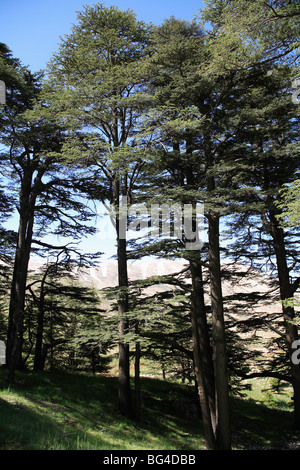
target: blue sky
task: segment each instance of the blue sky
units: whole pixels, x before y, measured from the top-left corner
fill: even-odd
[[[0,10],[1,30],[0,41],[6,44],[12,52],[13,56],[21,60],[22,64],[34,72],[44,69],[47,63],[57,49],[60,42],[60,38],[69,33],[73,24],[76,23],[77,11],[83,10],[83,5],[94,5],[97,1],[68,0],[0,0]],[[101,1],[106,6],[116,5],[121,10],[132,10],[136,15],[138,20],[160,24],[167,18],[173,15],[177,18],[188,20],[192,20],[204,6],[205,1],[195,0],[184,1],[178,0],[154,0],[150,1],[132,0],[118,0],[114,1]],[[115,238],[110,226],[108,233],[83,240],[81,247],[85,251],[105,251],[107,256],[115,254]],[[17,218],[12,218],[5,224],[8,228],[17,230]],[[62,240],[54,240],[50,235],[47,241],[59,244]],[[101,226],[104,222],[98,221]]]
[[[76,23],[76,11],[82,10],[84,5],[94,5],[97,1],[71,0],[1,0],[0,10],[1,28],[0,42],[4,42],[12,50],[14,57],[16,57],[33,72],[45,68],[47,62],[57,49],[61,37],[70,32],[72,24]],[[204,5],[204,1],[196,0],[183,1],[179,0],[154,0],[150,1],[132,0],[118,0],[114,1],[101,1],[106,6],[116,5],[121,10],[131,9],[136,15],[138,20],[159,24],[172,15],[180,19],[192,20]]]

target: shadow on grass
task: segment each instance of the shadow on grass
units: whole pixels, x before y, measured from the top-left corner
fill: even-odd
[[[174,450],[202,450],[206,447],[203,435],[202,423],[199,408],[195,399],[194,388],[186,385],[182,386],[179,384],[167,382],[160,380],[146,378],[142,380],[142,389],[144,392],[142,415],[143,421],[142,425],[150,430],[153,435],[157,435],[160,439],[164,439],[172,445]]]
[[[3,399],[0,399],[0,450],[65,450],[96,449],[101,448],[105,449],[109,448],[105,440],[95,439],[91,443],[91,439],[85,432],[75,428],[73,422],[66,421],[59,423],[54,419],[39,411],[34,411],[27,406],[18,402],[10,403]]]
[[[1,448],[44,449],[132,449],[173,450],[202,448],[202,439],[201,422],[187,419],[174,404],[175,398],[188,392],[175,384],[147,378],[142,380],[143,397],[142,420],[137,422],[119,414],[117,406],[117,378],[109,376],[92,376],[88,374],[61,372],[63,373],[18,373],[12,391],[3,390],[0,405],[0,430]]]
[[[202,424],[199,410],[195,409],[195,396],[193,386],[182,385],[157,379],[142,378],[142,408],[141,421],[137,422],[120,415],[117,408],[117,377],[67,372],[22,373],[17,374],[16,381],[12,389],[7,389],[4,385],[0,394],[0,449],[67,450],[204,450],[204,444]],[[232,398],[231,405],[233,448],[245,450],[260,449],[280,449],[292,432],[292,413],[267,407],[250,400]],[[4,384],[4,373],[0,370],[0,383]]]
[[[81,450],[108,449],[112,448],[121,449],[119,445],[112,446],[110,440],[102,433],[103,427],[101,416],[110,413],[112,402],[101,408],[101,398],[104,394],[101,386],[92,378],[67,373],[51,374],[45,373],[33,374],[18,373],[13,387],[9,389],[3,386],[4,382],[2,379],[2,391],[0,397],[0,449],[44,450]],[[93,432],[93,428],[100,432]],[[3,379],[3,370],[0,375]]]
[[[280,450],[288,448],[292,436],[298,438],[300,434],[293,429],[293,412],[274,408],[255,401],[251,399],[243,399],[235,398],[231,400],[232,406],[232,429],[233,443],[236,448],[247,450]]]

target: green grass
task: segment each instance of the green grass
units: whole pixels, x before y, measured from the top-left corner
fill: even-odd
[[[55,450],[98,449],[134,450],[143,449],[193,449],[203,445],[201,422],[197,419],[190,425],[173,404],[176,397],[182,395],[182,386],[175,384],[168,384],[159,380],[145,379],[142,385],[147,395],[144,399],[142,423],[137,423],[120,415],[117,410],[117,378],[108,376],[94,376],[86,374],[65,373],[18,374],[13,389],[9,390],[4,387],[0,393],[0,449],[51,449]],[[193,399],[192,390],[188,390],[187,396]]]
[[[142,419],[139,423],[121,416],[117,409],[117,378],[113,376],[63,372],[18,373],[13,388],[8,389],[5,384],[6,376],[4,368],[0,369],[0,449],[45,450],[203,450],[204,446],[201,419],[191,412],[195,389],[191,386],[152,378],[142,378],[143,401],[142,412]],[[248,398],[231,400],[233,449],[279,448],[292,431],[292,420],[291,411],[268,406]]]

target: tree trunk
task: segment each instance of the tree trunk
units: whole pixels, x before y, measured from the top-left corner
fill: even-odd
[[[24,179],[20,194],[20,218],[15,260],[10,297],[9,314],[9,319],[7,339],[6,361],[8,369],[8,383],[12,384],[14,380],[14,374],[16,370],[22,368],[23,323],[25,302],[25,297],[27,277],[31,246],[34,217],[34,202],[31,198],[30,192],[31,190],[31,175],[27,175]]]
[[[36,344],[35,349],[34,366],[34,370],[39,371],[44,370],[45,360],[45,355],[43,349],[43,345],[44,323],[44,304],[45,294],[44,290],[45,282],[47,274],[47,270],[44,275],[41,283],[39,303],[38,307],[37,322],[37,327]]]
[[[137,341],[135,347],[135,379],[134,400],[134,414],[135,420],[139,421],[141,417],[141,394],[140,373],[140,358],[141,352],[140,345],[139,341]]]
[[[281,229],[277,220],[275,211],[270,210],[269,212],[271,236],[272,236],[276,258],[278,275],[280,290],[280,297],[282,301],[292,298],[294,293],[290,282],[289,271],[287,264],[284,235],[283,229]],[[296,429],[300,429],[300,364],[294,364],[292,360],[292,355],[294,351],[292,347],[293,342],[298,339],[298,331],[297,326],[292,323],[295,317],[294,307],[285,305],[283,301],[282,307],[285,327],[287,347],[290,361],[293,384],[294,396],[294,424]]]
[[[216,399],[216,425],[218,448],[223,450],[227,450],[231,448],[230,426],[229,417],[229,397],[228,374],[226,345],[222,290],[221,281],[220,251],[219,242],[219,216],[211,211],[208,215],[209,257],[210,289],[212,316],[212,333],[213,339],[214,361]]]
[[[202,418],[204,435],[206,443],[206,448],[209,450],[214,450],[216,447],[215,435],[214,434],[211,416],[211,413],[209,401],[209,396],[205,379],[204,374],[204,366],[200,346],[200,341],[198,325],[198,317],[196,309],[192,307],[191,312],[192,337],[193,343],[193,354],[198,396],[199,396]]]
[[[213,351],[215,390],[216,424],[216,436],[218,449],[227,450],[231,449],[231,439],[229,413],[229,395],[228,372],[225,329],[223,303],[223,299],[221,277],[220,244],[219,230],[220,216],[216,210],[209,209],[207,213],[208,227],[208,245],[209,267],[210,289],[212,320],[212,335]],[[214,204],[216,186],[213,154],[212,152],[210,136],[205,134],[205,155],[208,203]]]
[[[119,324],[119,334],[120,338],[119,347],[119,409],[122,414],[131,415],[131,401],[130,378],[130,367],[129,348],[129,344],[122,340],[128,331],[128,321],[126,313],[128,309],[128,295],[127,291],[128,287],[127,274],[126,247],[126,240],[122,240],[118,239],[118,263],[119,283],[119,287],[121,290],[119,294],[118,304]]]
[[[119,410],[123,415],[131,416],[132,412],[130,378],[130,357],[129,344],[124,341],[124,337],[128,332],[128,321],[126,313],[128,309],[128,282],[127,259],[126,231],[127,215],[122,212],[124,208],[120,205],[119,196],[120,192],[119,187],[119,183],[116,179],[113,184],[114,198],[114,203],[116,215],[117,248],[118,276],[118,286],[119,290],[118,297],[118,313],[119,349],[119,392],[118,396],[119,406]]]
[[[202,360],[204,379],[206,387],[207,396],[210,412],[212,427],[215,435],[216,430],[215,398],[214,368],[212,354],[212,350],[210,342],[210,338],[207,320],[207,315],[204,298],[204,291],[202,270],[201,261],[198,262],[194,261],[190,261],[190,265],[192,281],[192,308],[195,313],[195,320],[197,325],[199,346],[201,354]]]

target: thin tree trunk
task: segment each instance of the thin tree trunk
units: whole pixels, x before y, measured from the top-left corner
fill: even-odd
[[[215,396],[214,369],[212,358],[212,353],[210,344],[204,297],[202,270],[199,250],[199,261],[195,261],[191,258],[189,262],[192,280],[192,306],[191,311],[192,325],[193,351],[195,372],[202,415],[205,439],[207,448],[212,450],[216,448],[216,419]],[[199,242],[198,225],[197,216],[192,216],[192,231],[195,236],[195,243]],[[186,172],[187,183],[190,185],[195,185],[194,176],[191,167],[187,165]],[[193,146],[191,138],[186,138],[186,155],[192,156]],[[196,207],[196,202],[194,202],[194,210]]]
[[[212,332],[213,338],[214,360],[216,400],[216,422],[218,449],[227,450],[231,448],[230,424],[229,419],[229,396],[228,375],[225,330],[223,307],[223,301],[221,281],[220,253],[219,240],[219,216],[211,211],[208,215],[209,237],[209,261],[210,283],[211,306],[212,312]]]
[[[279,224],[276,218],[276,213],[270,209],[269,213],[270,221],[270,227],[276,258],[281,300],[284,301],[292,298],[294,293],[290,282],[289,271],[287,264],[284,235],[283,229],[279,227]],[[293,364],[292,357],[294,350],[292,347],[293,342],[298,339],[298,331],[297,327],[293,322],[295,315],[294,308],[290,305],[287,306],[283,301],[282,306],[285,328],[287,346],[290,362],[293,383],[294,397],[294,424],[296,429],[300,429],[300,364]]]
[[[140,372],[140,360],[141,352],[140,345],[139,341],[137,341],[135,347],[135,379],[134,400],[134,414],[135,420],[139,421],[141,417],[141,393]]]
[[[118,301],[119,329],[120,340],[119,345],[119,409],[122,414],[131,415],[131,401],[130,378],[130,369],[129,344],[122,340],[128,332],[128,321],[126,313],[128,309],[128,295],[127,291],[128,287],[127,272],[126,247],[126,240],[122,240],[118,239],[118,263],[119,283],[119,287],[121,290]]]
[[[38,307],[37,322],[37,327],[36,344],[35,349],[34,366],[34,370],[39,371],[44,370],[45,360],[45,355],[43,349],[44,321],[45,310],[44,306],[45,292],[45,285],[46,277],[48,273],[48,268],[43,276],[40,289],[40,295]]]
[[[192,338],[193,342],[193,354],[198,396],[199,396],[202,418],[204,435],[206,443],[206,448],[209,450],[214,450],[216,447],[215,435],[214,434],[211,417],[211,413],[208,396],[208,392],[204,375],[204,368],[200,346],[200,341],[199,334],[197,313],[194,307],[191,311]]]
[[[225,329],[223,303],[223,299],[221,277],[220,244],[219,230],[220,216],[216,211],[211,209],[207,211],[208,229],[208,245],[209,267],[210,289],[211,308],[212,318],[212,334],[215,388],[216,431],[216,436],[218,449],[225,450],[231,449],[231,439],[229,413],[229,395],[228,372]],[[205,157],[206,169],[207,191],[209,198],[215,199],[214,193],[216,188],[214,172],[214,159],[211,144],[211,140],[209,135],[205,135]]]
[[[132,412],[130,378],[130,357],[129,344],[124,341],[124,337],[128,332],[128,321],[126,313],[128,309],[128,282],[127,259],[126,229],[127,215],[122,213],[123,208],[120,204],[119,197],[120,192],[119,187],[119,183],[116,179],[113,183],[113,194],[116,217],[117,247],[118,277],[118,286],[119,290],[118,297],[118,316],[119,346],[119,392],[118,396],[119,406],[119,410],[123,415],[131,416]]]
[[[210,342],[210,338],[207,320],[207,315],[204,298],[204,290],[202,269],[201,262],[190,261],[190,266],[192,281],[192,309],[194,309],[198,332],[199,346],[201,354],[203,366],[203,371],[207,394],[211,418],[211,424],[215,435],[216,429],[215,390],[214,375],[214,368],[212,354],[212,350]]]

